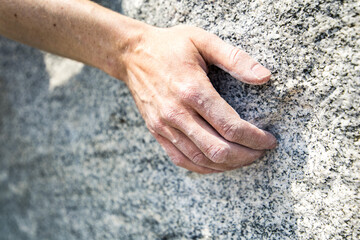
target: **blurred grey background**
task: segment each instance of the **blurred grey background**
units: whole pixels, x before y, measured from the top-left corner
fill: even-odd
[[[214,86],[243,118],[274,133],[278,139],[280,146],[252,165],[232,172],[203,176],[175,167],[148,131],[125,85],[98,70],[70,60],[61,58],[0,37],[0,239],[360,239],[360,208],[359,100],[360,86],[359,55],[360,11],[359,1],[299,1],[295,0],[281,1],[195,1],[155,0],[113,1],[95,1],[132,17],[160,27],[188,24],[200,27],[216,34],[226,41],[245,50],[273,72],[272,80],[264,86],[250,86],[239,82],[217,68],[211,68],[209,75]]]

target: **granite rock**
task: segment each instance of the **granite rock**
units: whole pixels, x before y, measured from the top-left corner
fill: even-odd
[[[209,76],[215,88],[243,118],[275,134],[280,142],[278,147],[250,166],[222,174],[203,176],[175,167],[147,130],[125,85],[98,70],[73,61],[47,54],[0,37],[0,239],[360,239],[360,233],[360,129],[359,113],[360,103],[360,2],[356,0],[348,1],[307,0],[265,1],[261,0],[225,1],[125,0],[121,6],[120,1],[97,1],[129,16],[160,27],[188,24],[201,27],[220,36],[223,40],[244,49],[273,72],[272,80],[264,86],[252,86],[240,83],[224,72],[212,67]]]

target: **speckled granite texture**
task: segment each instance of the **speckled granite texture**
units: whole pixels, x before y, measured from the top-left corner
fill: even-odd
[[[274,239],[360,239],[360,153],[359,109],[360,105],[360,1],[299,1],[265,1],[261,0],[223,1],[128,0],[123,2],[108,0],[101,3],[135,18],[162,27],[183,23],[202,27],[218,35],[226,41],[243,48],[273,72],[273,80],[264,86],[251,86],[240,83],[216,68],[211,69],[210,76],[214,85],[225,99],[246,119],[274,133],[279,141],[279,147],[251,166],[223,174],[201,176],[173,166],[159,145],[148,132],[124,84],[95,69],[50,55],[0,37],[0,239]]]

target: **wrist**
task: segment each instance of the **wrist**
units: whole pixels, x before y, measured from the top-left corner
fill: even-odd
[[[139,21],[117,14],[116,18],[109,18],[108,36],[109,36],[107,43],[107,49],[102,51],[102,57],[96,60],[98,61],[97,67],[112,76],[116,78],[126,82],[127,76],[127,71],[126,67],[129,60],[129,56],[134,52],[136,48],[142,41],[144,35],[148,31],[153,27],[149,25]]]

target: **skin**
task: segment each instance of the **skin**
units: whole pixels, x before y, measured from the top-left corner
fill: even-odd
[[[207,76],[208,66],[213,64],[223,69],[239,80],[249,84],[263,84],[269,80],[271,73],[242,50],[227,44],[216,36],[198,28],[186,26],[178,26],[170,28],[157,28],[121,15],[87,0],[0,0],[0,34],[9,38],[55,54],[70,58],[98,68],[126,83],[132,94],[136,104],[144,119],[149,130],[165,150],[176,165],[201,174],[220,172],[231,170],[247,165],[263,155],[267,149],[274,149],[277,144],[273,135],[241,119],[234,109],[229,106],[214,89]]]

